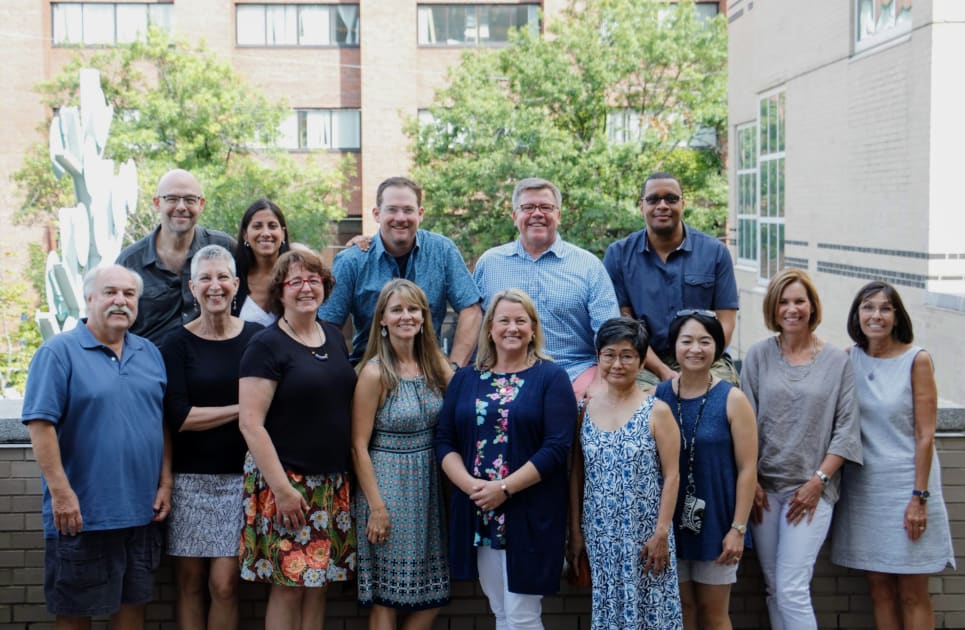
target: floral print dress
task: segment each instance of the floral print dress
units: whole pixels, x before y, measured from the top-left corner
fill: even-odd
[[[484,383],[483,391],[489,390],[475,401],[477,436],[475,455],[470,473],[473,477],[491,480],[505,479],[512,471],[508,468],[508,425],[513,404],[525,382],[518,373],[502,374],[487,370],[480,373],[479,379]],[[506,545],[506,515],[501,506],[495,510],[483,511],[476,508],[474,546],[486,546],[495,549],[504,549]]]

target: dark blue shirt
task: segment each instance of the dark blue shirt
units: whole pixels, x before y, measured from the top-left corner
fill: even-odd
[[[612,280],[620,307],[630,307],[634,317],[646,321],[650,334],[650,344],[661,358],[673,357],[668,338],[669,326],[677,311],[689,308],[716,310],[738,310],[738,294],[731,256],[726,247],[719,241],[693,228],[685,226],[685,238],[678,248],[669,254],[665,263],[650,247],[645,228],[609,245],[604,256],[604,265]]]

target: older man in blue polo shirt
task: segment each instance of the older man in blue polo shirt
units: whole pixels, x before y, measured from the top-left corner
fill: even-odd
[[[42,475],[45,548],[45,595],[47,610],[56,616],[56,628],[87,628],[92,616],[111,615],[112,628],[143,628],[145,604],[153,598],[153,578],[161,554],[161,532],[156,524],[169,514],[172,479],[162,419],[166,372],[160,352],[151,342],[127,332],[136,319],[138,299],[143,285],[137,273],[114,264],[87,272],[82,285],[89,317],[72,330],[53,337],[37,350],[30,367],[22,413]]]
[[[736,323],[738,295],[732,260],[727,248],[718,240],[684,224],[682,219],[685,203],[680,183],[672,174],[655,172],[645,180],[639,204],[647,227],[610,245],[605,253],[604,264],[612,280],[622,314],[644,320],[649,328],[651,347],[637,381],[645,390],[675,376],[679,368],[668,338],[670,322],[680,313],[689,309],[706,310],[716,316],[722,325],[728,346]],[[725,354],[711,368],[720,378],[736,384],[738,375],[729,356]]]
[[[596,369],[595,335],[602,323],[620,314],[612,285],[600,260],[593,254],[563,240],[558,231],[561,218],[562,194],[556,185],[542,178],[526,178],[518,181],[513,193],[513,220],[519,232],[518,240],[492,248],[484,253],[476,264],[473,277],[483,295],[486,307],[493,295],[502,289],[515,288],[523,290],[533,299],[544,332],[546,351],[567,371],[576,395],[579,399],[594,381]]]
[[[336,284],[332,294],[319,309],[318,316],[341,327],[351,314],[355,331],[350,361],[354,364],[361,360],[367,344],[377,298],[385,283],[394,278],[408,279],[418,285],[426,294],[436,335],[440,335],[448,303],[459,316],[449,358],[458,366],[466,365],[472,355],[482,318],[480,295],[456,246],[448,237],[419,229],[424,213],[422,205],[422,189],[416,182],[404,177],[392,177],[379,184],[373,215],[380,228],[376,235],[342,251],[335,257],[333,268]]]

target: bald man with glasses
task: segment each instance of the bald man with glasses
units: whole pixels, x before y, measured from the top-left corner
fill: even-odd
[[[206,201],[199,183],[191,173],[182,169],[174,169],[164,174],[159,181],[153,203],[161,221],[152,233],[124,249],[115,262],[136,272],[144,279],[144,289],[139,300],[138,317],[130,332],[147,338],[156,344],[169,332],[199,317],[199,309],[189,289],[191,259],[196,252],[206,245],[219,245],[234,253],[236,244],[233,238],[223,232],[196,226]]]

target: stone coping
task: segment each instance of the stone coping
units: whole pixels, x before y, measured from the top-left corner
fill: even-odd
[[[26,427],[20,421],[21,400],[0,399],[0,444],[28,444],[30,440]],[[965,433],[965,407],[940,407],[938,411],[938,434],[953,433]]]

